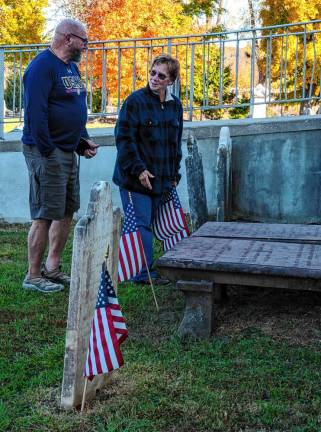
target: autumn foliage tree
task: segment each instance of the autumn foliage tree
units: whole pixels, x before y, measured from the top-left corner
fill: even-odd
[[[211,18],[222,13],[224,4],[223,0],[196,0],[185,2],[178,0],[163,0],[155,5],[155,0],[138,0],[134,2],[130,0],[67,0],[66,7],[69,15],[74,16],[86,22],[90,39],[94,41],[103,41],[98,44],[96,50],[92,44],[88,53],[87,64],[83,66],[91,77],[89,85],[93,110],[98,113],[106,104],[101,96],[105,87],[107,94],[107,103],[114,106],[136,88],[140,88],[146,85],[150,60],[156,55],[162,52],[170,52],[181,61],[181,94],[185,96],[185,102],[190,105],[190,98],[193,93],[193,103],[201,106],[204,102],[204,96],[206,92],[206,103],[213,105],[218,102],[219,74],[220,68],[219,49],[215,43],[208,44],[209,40],[205,37],[207,50],[210,54],[206,61],[206,77],[204,81],[203,40],[198,37],[183,37],[184,35],[202,33],[206,32],[206,25],[201,25],[197,19],[202,13]],[[224,89],[230,86],[230,70],[224,69]],[[192,80],[194,84],[193,92],[189,88]],[[194,51],[190,44],[195,42]],[[152,42],[148,40],[142,38],[153,38]],[[208,110],[205,115],[210,115]],[[166,37],[170,39],[160,39]]]
[[[216,21],[215,25],[217,26],[221,24],[220,19],[221,21],[221,16],[224,9],[224,0],[186,0],[182,2],[183,6],[184,13],[190,16],[194,17],[201,18],[205,17],[205,27],[206,31],[210,32],[213,27],[214,23],[214,17],[216,17]]]
[[[231,85],[232,83],[230,66],[225,66],[223,71],[221,70],[220,63],[220,50],[213,44],[209,44],[205,58],[205,68],[203,58],[204,53],[202,49],[195,49],[194,81],[193,86],[194,100],[197,105],[211,107],[223,104],[228,103],[232,97]],[[216,119],[221,118],[224,114],[224,109],[203,109],[198,113],[201,114],[200,118],[204,117],[210,119]],[[222,82],[220,75],[221,71],[223,73]],[[222,94],[220,98],[220,90]]]
[[[45,26],[45,19],[43,10],[48,4],[48,0],[0,0],[0,45],[6,45],[29,44],[38,43],[42,42]],[[15,69],[18,68],[20,63],[25,66],[30,59],[29,54],[21,54],[12,52],[6,54],[6,61],[5,76],[6,80],[5,89],[5,100],[7,108],[12,110],[19,105],[20,93],[20,83],[19,74],[15,73]]]
[[[104,84],[107,89],[108,103],[114,103],[118,98],[118,92],[122,101],[135,88],[142,87],[146,82],[148,70],[148,64],[151,58],[163,51],[168,52],[168,42],[156,39],[160,37],[187,34],[193,32],[193,19],[182,13],[182,6],[180,2],[175,0],[163,0],[157,4],[157,14],[155,10],[155,0],[139,0],[135,2],[131,0],[101,0],[79,1],[75,0],[67,6],[72,9],[76,17],[87,23],[89,38],[93,41],[109,41],[104,44],[105,50],[99,50],[102,44],[97,45],[97,50],[91,49],[88,54],[88,66],[93,77],[92,88],[100,89]],[[117,39],[155,38],[152,44],[146,41],[131,41],[120,43],[114,41]],[[174,46],[171,54],[179,55]]]
[[[318,0],[262,0],[260,15],[264,26],[301,22],[319,19],[321,10],[321,2]]]
[[[281,88],[281,97],[286,97],[285,90],[287,90],[287,95],[299,97],[318,94],[320,90],[320,68],[317,67],[321,52],[321,34],[318,32],[321,28],[319,24],[309,25],[298,25],[291,27],[287,31],[283,29],[278,30],[279,34],[283,33],[283,36],[274,39],[272,45],[272,50],[269,49],[267,40],[262,43],[262,48],[267,55],[271,51],[272,58],[271,67],[271,77],[274,84],[275,88]],[[260,14],[263,26],[267,26],[300,22],[304,22],[319,19],[321,12],[321,4],[320,0],[262,0],[262,4]],[[266,30],[263,34],[268,35],[270,31]],[[262,63],[260,68],[265,69],[265,65]],[[296,32],[300,32],[300,34],[293,34]],[[314,34],[313,30],[318,30]]]
[[[0,45],[28,44],[41,42],[45,26],[45,18],[42,10],[48,5],[48,0],[0,0]]]

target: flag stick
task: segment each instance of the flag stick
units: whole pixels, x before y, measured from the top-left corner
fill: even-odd
[[[87,376],[85,379],[85,383],[83,393],[81,408],[81,414],[84,410],[84,409],[86,398],[86,393],[88,381],[88,380]]]
[[[145,263],[147,271],[150,284],[154,298],[155,303],[157,311],[158,312],[159,312],[159,308],[157,300],[155,293],[153,284],[149,269],[148,265],[147,264],[144,248],[142,243],[142,247],[144,258]]]
[[[141,239],[141,243],[144,259],[147,271],[150,284],[154,298],[155,303],[156,307],[158,313],[159,312],[159,308],[157,300],[155,293],[153,284],[152,279],[150,275],[149,266],[148,268],[146,257],[142,240]],[[130,191],[128,191],[129,199],[130,202],[133,206],[133,203],[132,196]]]

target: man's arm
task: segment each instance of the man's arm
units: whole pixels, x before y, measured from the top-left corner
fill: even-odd
[[[25,109],[27,111],[26,116],[32,138],[40,153],[44,156],[48,156],[55,148],[49,133],[48,122],[48,101],[50,92],[52,88],[53,82],[52,74],[46,64],[43,62],[40,64],[32,65],[27,71],[24,77]]]

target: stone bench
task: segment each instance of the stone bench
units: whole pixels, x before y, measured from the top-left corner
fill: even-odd
[[[321,226],[315,225],[271,224],[224,222],[207,222],[190,237],[181,241],[157,261],[157,266],[161,275],[173,281],[178,281],[177,286],[184,294],[186,298],[186,306],[184,316],[178,332],[182,335],[188,334],[198,337],[207,337],[212,333],[215,317],[214,297],[217,292],[218,296],[225,285],[263,287],[321,291]]]

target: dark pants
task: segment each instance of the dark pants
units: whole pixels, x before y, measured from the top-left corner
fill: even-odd
[[[155,217],[157,208],[160,202],[161,195],[151,196],[135,192],[131,192],[132,200],[138,228],[140,232],[147,262],[148,268],[150,269],[153,263],[153,233],[151,227],[151,225]],[[129,191],[124,189],[120,189],[120,194],[124,211],[129,202]],[[139,274],[132,280],[139,281],[148,281],[148,275],[146,266],[144,266]],[[156,271],[150,271],[151,277],[156,277]]]

